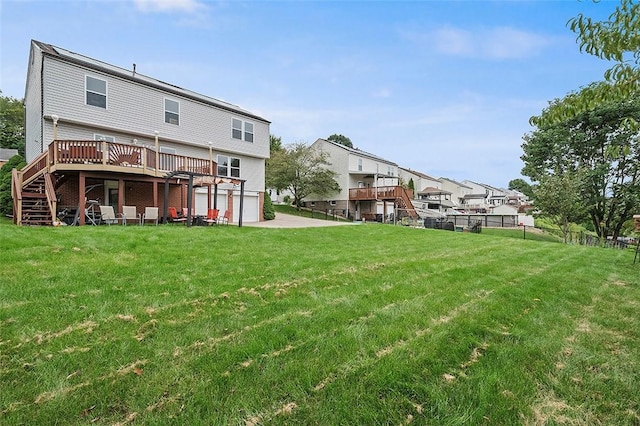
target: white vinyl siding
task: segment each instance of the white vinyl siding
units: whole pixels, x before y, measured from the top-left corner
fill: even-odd
[[[105,80],[94,77],[87,75],[85,78],[85,94],[86,92],[85,100],[86,104],[106,109],[107,107],[107,81]]]

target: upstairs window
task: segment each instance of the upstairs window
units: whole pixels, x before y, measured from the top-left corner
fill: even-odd
[[[240,178],[240,159],[238,158],[221,155],[218,155],[217,160],[217,174],[220,176]]]
[[[253,136],[254,138],[253,129],[253,124],[245,121],[244,126],[244,140],[248,142],[253,142]]]
[[[363,169],[363,161],[360,157],[358,160],[358,171],[362,171]]]
[[[85,81],[86,100],[86,104],[106,109],[107,105],[107,84],[106,80],[104,80],[89,76],[86,76]]]
[[[180,107],[179,102],[169,99],[165,98],[164,101],[165,119],[165,123],[179,125]]]
[[[249,142],[254,142],[254,127],[253,123],[247,122],[234,118],[232,121],[232,138]]]
[[[234,139],[238,139],[242,140],[242,121],[237,119],[232,119],[232,136]]]

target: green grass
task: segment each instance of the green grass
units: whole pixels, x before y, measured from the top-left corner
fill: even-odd
[[[160,226],[28,228],[5,223],[0,223],[0,419],[2,424],[320,424],[608,424],[637,425],[640,421],[640,321],[640,265],[632,265],[633,253],[487,235],[375,225],[298,229]]]

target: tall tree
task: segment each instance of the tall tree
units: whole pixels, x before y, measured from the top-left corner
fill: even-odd
[[[326,139],[345,146],[353,149],[353,145],[351,140],[347,137],[341,134],[332,134]]]
[[[525,164],[522,174],[543,185],[549,176],[563,176],[580,172],[583,180],[581,202],[587,211],[593,226],[599,236],[604,237],[608,236],[617,237],[623,224],[635,210],[640,209],[640,141],[638,132],[626,124],[629,118],[640,122],[640,98],[636,97],[625,101],[610,102],[598,105],[594,110],[579,113],[575,117],[559,122],[546,120],[547,109],[542,113],[539,127],[534,131],[524,136],[524,155],[521,157]],[[566,196],[566,193],[557,193],[558,197]]]
[[[272,154],[276,152],[277,151],[282,149],[282,138],[278,136],[272,135],[270,135],[270,153]]]
[[[25,152],[24,119],[24,102],[11,97],[2,96],[0,90],[0,148],[17,149],[20,155],[24,156]]]
[[[571,224],[582,221],[585,216],[586,208],[582,200],[582,183],[580,173],[574,173],[547,175],[541,178],[540,184],[535,189],[534,195],[536,208],[546,217],[550,218],[560,229],[563,235],[563,239],[566,244],[567,238],[570,231]]]
[[[533,199],[533,190],[531,185],[523,179],[518,178],[511,180],[508,184],[508,189],[518,191],[526,196],[530,199]]]
[[[328,154],[304,144],[299,143],[284,147],[275,153],[270,160],[266,178],[267,186],[281,190],[289,190],[293,195],[296,206],[298,210],[303,199],[311,194],[323,198],[340,191],[340,187],[335,180],[336,173],[329,168]]]
[[[597,104],[623,100],[640,90],[640,3],[629,0],[622,0],[613,13],[605,21],[595,21],[581,14],[572,19],[567,23],[571,31],[575,33],[581,51],[615,63],[605,73],[606,84],[591,86],[578,96],[572,96],[565,98],[563,102],[555,105],[546,116],[532,117],[530,121],[535,125],[539,120],[560,121],[573,117],[579,113],[590,110]]]

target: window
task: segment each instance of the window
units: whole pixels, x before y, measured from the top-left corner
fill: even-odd
[[[237,119],[233,119],[232,122],[232,137],[235,139],[242,139],[242,121]]]
[[[94,140],[97,141],[103,141],[103,140],[107,142],[115,142],[115,137],[106,135],[98,134],[94,134]]]
[[[331,200],[329,204],[332,206],[335,206],[336,205],[336,201],[335,200]]]
[[[253,133],[253,124],[245,121],[244,126],[245,124],[244,136],[244,140],[248,142],[253,142],[253,138],[254,134]]]
[[[172,147],[163,146],[159,146],[159,151],[160,153],[175,154],[177,153],[176,149]]]
[[[363,169],[363,161],[360,157],[358,160],[358,171],[362,171]]]
[[[220,176],[233,177],[240,178],[240,159],[238,158],[225,156],[223,155],[218,155],[217,160],[217,174]]]
[[[86,76],[85,80],[86,98],[86,104],[106,109],[107,105],[107,84],[106,80],[102,80],[91,76]]]
[[[242,140],[249,142],[254,142],[254,128],[253,123],[247,122],[234,118],[232,121],[232,138]]]
[[[165,119],[165,123],[179,125],[180,106],[179,102],[170,99],[164,98]]]

